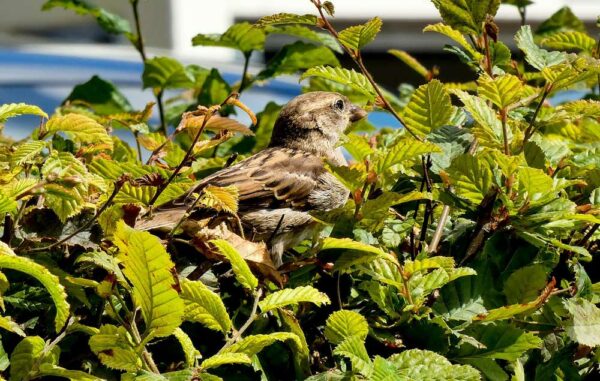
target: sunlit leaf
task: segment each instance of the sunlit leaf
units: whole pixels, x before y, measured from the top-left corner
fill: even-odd
[[[364,24],[352,26],[340,31],[338,37],[340,42],[349,49],[355,51],[362,49],[362,48],[373,40],[379,32],[383,23],[379,17],[375,17]]]
[[[471,34],[480,35],[483,23],[488,15],[494,16],[499,8],[500,0],[433,0],[434,4],[440,13],[445,23],[458,30],[466,34]]]
[[[254,27],[250,24],[246,22],[234,24],[230,27],[222,34],[199,34],[192,38],[192,44],[195,46],[211,46],[226,47],[236,49],[246,54],[254,50],[263,51],[266,34],[262,29]]]
[[[226,333],[230,331],[232,327],[231,321],[221,298],[215,293],[208,289],[203,283],[196,281],[182,280],[181,285],[182,291],[181,296],[184,301],[185,309],[184,320],[198,322],[211,329]]]
[[[318,77],[331,80],[338,83],[348,86],[354,90],[371,98],[374,99],[376,95],[375,90],[366,77],[362,74],[355,71],[337,67],[319,66],[310,69],[303,73],[300,79],[301,80],[311,77]]]
[[[408,128],[421,135],[426,135],[437,129],[450,123],[455,111],[451,101],[450,96],[446,91],[442,83],[437,80],[433,80],[427,84],[420,86],[413,94],[407,106],[403,111],[403,117]]]

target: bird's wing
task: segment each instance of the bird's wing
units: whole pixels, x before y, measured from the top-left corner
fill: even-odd
[[[318,179],[325,171],[322,159],[304,151],[282,148],[272,148],[263,151],[231,167],[222,170],[202,180],[195,190],[199,191],[208,184],[222,187],[229,186],[236,186],[239,192],[239,206],[241,211],[267,208],[290,207],[301,210],[307,206],[308,196],[318,185]]]

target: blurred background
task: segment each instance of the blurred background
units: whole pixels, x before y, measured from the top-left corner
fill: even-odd
[[[0,20],[0,103],[25,102],[37,104],[50,113],[67,96],[74,85],[87,81],[94,73],[114,82],[129,98],[134,107],[141,108],[152,99],[152,94],[141,90],[140,74],[142,70],[139,55],[125,38],[107,34],[98,26],[93,18],[57,8],[44,12],[40,11],[45,0],[4,0]],[[282,12],[301,13],[315,13],[313,5],[307,0],[140,0],[141,27],[149,55],[168,55],[187,63],[194,63],[207,68],[218,67],[228,81],[238,80],[242,71],[243,57],[230,49],[191,46],[191,38],[199,33],[223,33],[233,22],[246,21],[254,22],[260,17]],[[440,21],[439,14],[430,0],[337,0],[334,24],[339,29],[351,24],[361,23],[374,16],[380,16],[385,23],[375,42],[366,47],[365,61],[377,80],[393,91],[402,81],[418,85],[420,79],[386,51],[393,48],[407,50],[428,67],[436,65],[441,67],[440,78],[444,81],[463,81],[471,78],[468,69],[455,57],[444,52],[442,47],[450,41],[435,33],[422,33],[426,25]],[[527,10],[527,22],[535,26],[564,6],[569,6],[576,15],[583,19],[590,31],[594,31],[596,19],[600,12],[600,0],[536,0]],[[269,100],[282,103],[301,91],[297,79],[284,77],[243,95],[257,111]],[[500,38],[514,48],[512,37],[520,25],[521,19],[516,7],[502,5],[496,19],[500,29]],[[253,53],[250,72],[255,72],[284,44],[292,39],[274,35],[268,39],[264,54]],[[102,7],[132,21],[133,17],[129,1],[121,0],[96,0],[88,3]],[[16,138],[26,135],[17,126],[8,124],[6,132]]]

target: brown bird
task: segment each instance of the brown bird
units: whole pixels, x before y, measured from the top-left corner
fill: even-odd
[[[199,192],[208,185],[223,187],[235,185],[239,192],[239,215],[246,232],[246,237],[256,242],[266,242],[275,266],[282,265],[282,254],[287,249],[310,237],[317,225],[310,215],[309,211],[328,211],[344,205],[350,192],[323,166],[325,161],[338,165],[347,164],[337,144],[348,125],[365,117],[367,112],[352,103],[343,95],[330,92],[309,92],[296,97],[284,106],[275,123],[268,148],[230,167],[221,170],[203,179],[194,187],[193,192]],[[158,225],[152,219],[136,224],[137,228],[146,229],[172,225],[182,217],[186,207],[158,210],[155,216],[165,213],[170,216]]]

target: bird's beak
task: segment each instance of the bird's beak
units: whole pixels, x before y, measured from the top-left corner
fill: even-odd
[[[353,104],[350,110],[351,114],[350,118],[350,122],[356,122],[362,119],[367,116],[367,112],[363,109]]]

